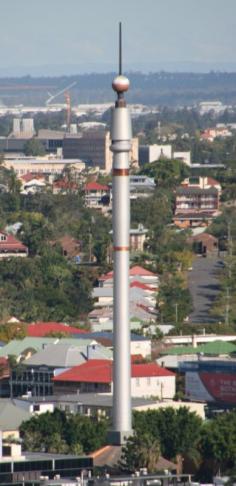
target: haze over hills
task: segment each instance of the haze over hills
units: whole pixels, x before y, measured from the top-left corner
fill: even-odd
[[[188,106],[204,100],[219,100],[228,105],[236,105],[236,72],[224,72],[214,71],[206,73],[182,72],[173,72],[161,71],[147,74],[133,71],[128,74],[132,87],[127,96],[129,103],[141,103],[149,105],[176,106]],[[94,73],[89,74],[63,75],[55,77],[44,76],[36,77],[29,76],[17,77],[0,77],[0,106],[13,106],[21,104],[28,106],[44,106],[49,92],[54,94],[76,81],[76,85],[70,89],[72,104],[97,103],[112,101],[113,97],[111,87],[111,82],[116,72]],[[63,94],[56,99],[56,103],[64,103],[65,99]]]
[[[25,64],[10,66],[1,64],[0,69],[0,77],[23,77],[26,75],[30,75],[34,77],[49,76],[53,77],[66,75],[66,76],[89,73],[104,73],[113,72],[116,68],[116,58],[111,61],[105,62],[82,62],[66,64],[65,63],[57,64],[29,65]],[[169,72],[180,72],[207,73],[211,71],[230,72],[236,72],[236,62],[224,61],[220,62],[194,61],[169,61],[161,62],[145,61],[133,62],[132,60],[124,62],[125,67],[128,67],[129,71],[137,71],[146,74],[152,72],[166,71]]]

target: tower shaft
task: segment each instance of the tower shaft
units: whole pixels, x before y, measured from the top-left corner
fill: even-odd
[[[113,283],[114,287],[113,300],[114,354],[113,363],[113,429],[110,435],[110,442],[119,445],[124,443],[125,438],[129,437],[132,432],[131,417],[131,367],[130,344],[129,299],[129,241],[130,219],[129,174],[129,153],[131,146],[131,123],[129,111],[122,99],[121,103],[117,102],[112,114],[112,131],[111,129],[112,142],[111,149],[113,153],[113,177],[112,181],[113,193],[113,244],[114,266]]]

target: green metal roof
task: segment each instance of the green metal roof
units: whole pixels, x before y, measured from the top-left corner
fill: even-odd
[[[6,357],[9,355],[13,355],[17,357],[25,351],[29,349],[29,350],[33,350],[37,352],[43,349],[44,345],[52,344],[59,342],[62,344],[68,344],[80,347],[84,347],[90,344],[93,339],[65,338],[61,338],[61,339],[53,337],[27,337],[21,340],[13,340],[1,348],[0,349],[0,357]]]
[[[161,352],[162,355],[175,355],[179,356],[184,355],[191,355],[201,353],[208,355],[228,355],[236,352],[236,345],[230,342],[226,342],[218,340],[211,342],[195,347],[191,346],[179,346],[171,348]]]
[[[205,354],[224,355],[233,354],[231,353],[236,353],[236,345],[230,342],[226,342],[218,340],[216,340],[216,341],[199,346],[201,347],[200,352],[202,352]]]
[[[162,355],[174,355],[195,354],[199,352],[200,352],[198,347],[187,346],[187,345],[185,346],[178,346],[170,348],[166,348],[166,350],[161,352]]]

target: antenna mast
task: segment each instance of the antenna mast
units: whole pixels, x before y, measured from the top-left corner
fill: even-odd
[[[122,75],[122,24],[123,23],[119,22],[119,75]]]

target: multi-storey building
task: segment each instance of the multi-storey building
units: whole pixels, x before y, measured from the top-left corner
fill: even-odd
[[[85,162],[86,164],[94,167],[98,167],[108,173],[111,172],[112,164],[112,153],[110,150],[111,141],[110,137],[110,133],[104,130],[88,130],[78,134],[67,134],[63,140],[63,155],[65,159],[72,158],[79,158]],[[138,160],[138,138],[133,138],[131,144],[130,159],[131,163]]]
[[[196,226],[208,226],[214,217],[219,216],[219,208],[221,187],[218,182],[213,179],[206,177],[197,177],[184,180],[181,186],[177,188],[176,193],[174,223],[178,226],[182,228]]]

